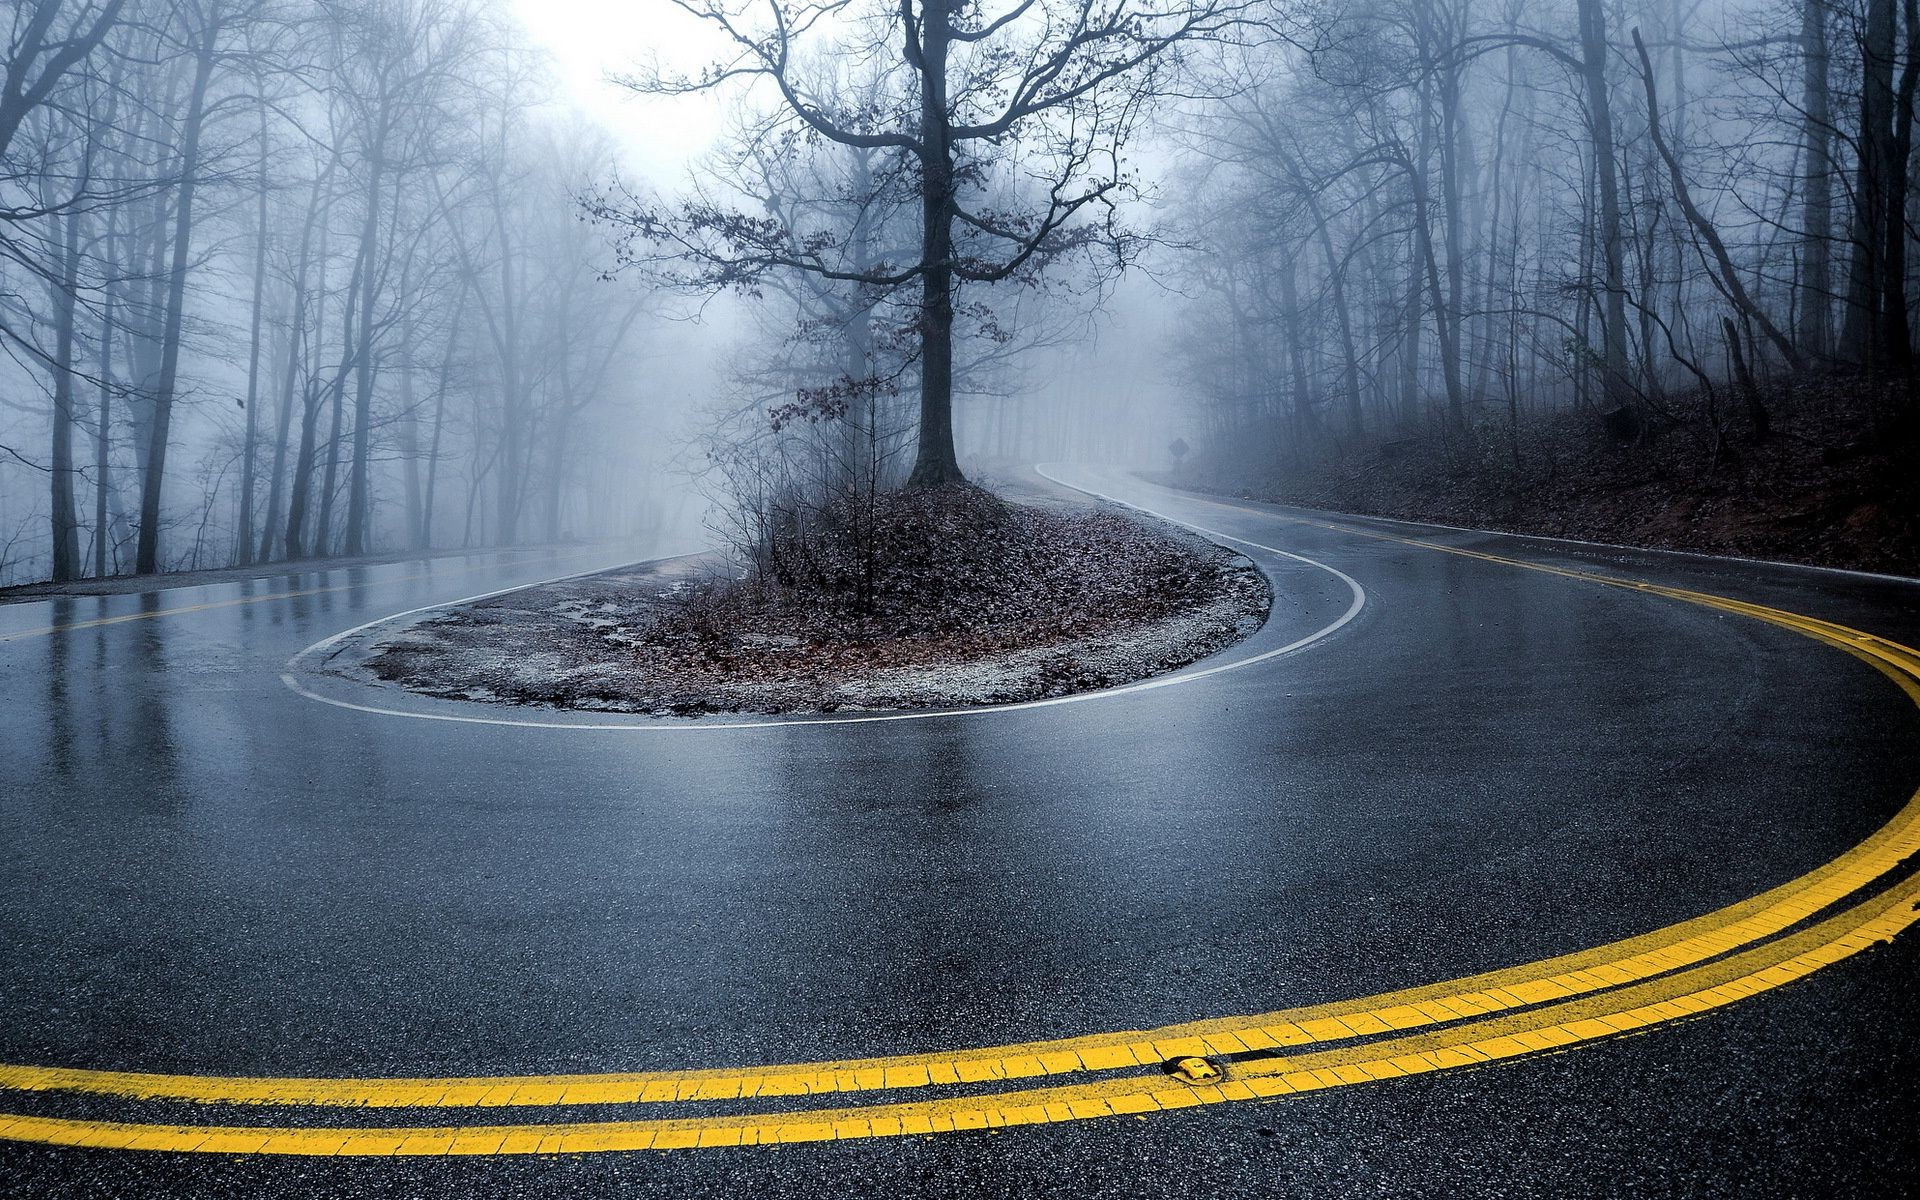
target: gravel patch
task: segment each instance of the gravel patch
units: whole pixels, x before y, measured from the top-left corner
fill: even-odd
[[[334,674],[452,700],[582,711],[666,715],[858,712],[1005,704],[1115,686],[1181,667],[1245,639],[1263,624],[1273,598],[1264,576],[1244,557],[1171,526],[1103,505],[1013,505],[979,492],[944,506],[932,524],[923,508],[900,514],[900,529],[914,535],[907,563],[858,606],[800,588],[772,589],[730,571],[718,555],[671,560],[540,585],[371,630],[336,650],[323,669]]]

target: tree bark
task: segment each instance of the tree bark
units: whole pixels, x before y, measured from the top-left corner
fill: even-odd
[[[285,493],[285,475],[294,398],[298,385],[306,323],[308,295],[307,285],[314,231],[317,223],[321,225],[321,242],[324,247],[328,232],[321,216],[323,191],[331,174],[332,165],[314,179],[306,211],[294,273],[286,334],[286,351],[277,416],[275,448],[266,517],[261,530],[257,559],[264,562],[272,558],[276,542],[285,543],[281,525]]]
[[[51,488],[52,578],[56,583],[77,579],[81,571],[78,535],[79,520],[74,491],[73,429],[74,425],[74,349],[80,249],[78,213],[68,212],[62,219],[63,228],[60,279],[52,285],[57,338],[53,365],[53,419],[50,480]]]
[[[317,373],[309,372],[307,395],[303,399],[302,437],[293,478],[285,541],[287,558],[294,559],[304,557],[307,549],[304,532],[318,450],[317,431],[319,413],[349,367],[351,349],[350,345],[343,349],[341,364],[332,384],[323,390],[318,388]],[[363,264],[356,258],[354,270],[347,289],[348,311],[343,327],[347,330],[346,339],[350,344],[353,311]],[[327,531],[323,523],[316,532],[315,545],[324,549]],[[323,316],[316,320],[316,343],[324,324]]]
[[[1296,261],[1291,259],[1277,266],[1292,393],[1290,409],[1292,432],[1290,451],[1297,466],[1300,459],[1311,422],[1311,392],[1306,364],[1301,305],[1295,273],[1297,268]]]
[[[1756,441],[1765,441],[1770,431],[1770,415],[1762,400],[1758,386],[1741,347],[1740,332],[1731,318],[1723,316],[1721,320],[1724,335],[1727,342],[1729,359],[1736,384],[1746,406]]]
[[[193,209],[199,169],[199,145],[220,27],[218,3],[207,11],[196,52],[195,75],[184,120],[179,191],[176,207],[159,380],[153,399],[153,415],[143,480],[139,536],[136,560],[136,573],[147,574],[159,571],[159,532],[166,452],[180,355],[186,278],[193,227]]]
[[[1796,337],[1804,354],[1815,359],[1827,358],[1833,352],[1831,319],[1832,289],[1831,259],[1833,183],[1833,135],[1830,87],[1830,58],[1827,23],[1828,0],[1802,0],[1801,50],[1804,58],[1802,100],[1803,124],[1803,159],[1801,256]]]
[[[373,356],[372,352],[374,294],[380,273],[368,267],[363,273],[354,411],[355,415],[345,550],[348,556],[357,556],[365,551],[370,502],[371,404],[373,384]],[[376,143],[369,166],[369,179],[361,240],[361,255],[370,265],[376,252],[383,168],[380,146]]]
[[[1907,207],[1916,87],[1920,87],[1920,0],[1903,0],[1902,15],[1905,28],[1904,63],[1897,92],[1886,166],[1887,194],[1884,207],[1883,251],[1880,261],[1879,313],[1876,356],[1884,365],[1904,369],[1911,364],[1912,353],[1907,284]]]
[[[98,578],[108,575],[109,547],[108,505],[110,485],[111,424],[113,405],[112,343],[115,332],[115,282],[109,278],[103,290],[99,347],[99,375],[97,424],[95,432],[94,531],[94,575]],[[113,247],[116,242],[118,211],[110,208],[107,215],[106,246]]]
[[[1599,241],[1604,272],[1602,284],[1605,298],[1603,368],[1603,388],[1610,408],[1632,407],[1633,400],[1627,369],[1624,260],[1622,222],[1611,99],[1606,72],[1608,53],[1606,17],[1601,0],[1577,0],[1582,57],[1582,74],[1587,98],[1599,203]]]
[[[447,396],[455,357],[459,328],[464,318],[471,277],[463,274],[457,298],[453,306],[437,380],[433,420],[427,455],[427,471],[424,483],[420,519],[413,539],[414,549],[425,550],[432,546],[433,515]]]
[[[1425,311],[1422,296],[1426,290],[1425,268],[1428,255],[1421,252],[1430,240],[1417,228],[1411,233],[1414,244],[1408,260],[1405,302],[1402,318],[1404,325],[1403,339],[1398,351],[1400,376],[1400,420],[1404,423],[1413,422],[1419,410],[1419,379]]]
[[[266,107],[263,103],[260,114],[255,251],[253,269],[253,293],[250,326],[246,412],[239,504],[236,564],[244,566],[253,562],[254,499],[257,449],[259,383],[267,249],[269,138]]]
[[[908,479],[908,487],[930,487],[965,481],[957,461],[952,425],[954,291],[953,253],[954,163],[948,124],[946,75],[950,37],[950,0],[923,0],[917,52],[921,78],[920,124],[922,245],[920,416],[916,459]],[[915,36],[910,26],[904,35],[911,41]]]
[[[1466,418],[1461,373],[1456,308],[1452,306],[1450,289],[1444,290],[1432,234],[1430,198],[1422,164],[1409,162],[1407,166],[1414,200],[1414,235],[1420,263],[1415,269],[1417,275],[1424,266],[1428,291],[1433,305],[1435,326],[1441,357],[1442,377],[1447,399],[1449,420],[1457,427],[1464,426]],[[1417,315],[1417,297],[1414,302]]]
[[[1885,355],[1879,341],[1885,232],[1889,224],[1888,197],[1892,169],[1895,23],[1894,0],[1867,0],[1861,35],[1861,94],[1852,238],[1846,306],[1840,346],[1843,357],[1860,364],[1877,365]]]
[[[1461,67],[1451,54],[1437,72],[1441,192],[1444,247],[1446,256],[1444,298],[1436,291],[1435,302],[1450,417],[1456,426],[1464,426],[1466,420],[1461,339],[1465,293],[1462,159],[1472,155],[1461,112]],[[1431,238],[1427,248],[1432,252]]]
[[[316,557],[328,557],[334,553],[336,544],[333,534],[333,514],[337,499],[344,415],[344,397],[348,373],[354,369],[357,354],[363,353],[365,348],[355,345],[355,315],[360,296],[357,291],[349,294],[343,329],[343,344],[341,361],[328,390],[329,430],[326,446],[326,458],[312,550]],[[362,268],[356,275],[356,281],[371,267],[363,261]]]
[[[1359,353],[1353,328],[1352,313],[1347,294],[1345,262],[1336,255],[1326,215],[1313,189],[1308,187],[1306,194],[1322,254],[1327,264],[1331,294],[1341,339],[1344,404],[1348,436],[1357,442],[1364,434],[1364,414]]]

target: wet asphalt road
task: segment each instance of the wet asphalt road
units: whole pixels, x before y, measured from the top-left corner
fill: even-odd
[[[1133,1028],[1345,998],[1537,959],[1665,925],[1755,894],[1832,858],[1884,823],[1920,783],[1920,718],[1902,692],[1865,664],[1784,630],[1680,603],[1328,530],[1083,469],[1062,475],[1207,527],[1293,551],[1350,575],[1366,592],[1358,617],[1302,651],[1195,682],[1059,706],[901,722],[720,730],[558,730],[424,722],[330,707],[292,693],[278,674],[303,646],[388,613],[667,550],[489,553],[187,590],[0,606],[0,1062],[226,1074],[387,1075],[600,1072],[787,1062],[974,1046]],[[1920,1190],[1920,952],[1912,935],[1794,985],[1673,1028],[1522,1062],[1258,1104],[965,1135],[685,1153],[386,1163],[84,1152],[0,1142],[0,1194],[632,1195],[709,1194],[1898,1195]],[[1426,529],[1431,540],[1745,598],[1920,645],[1920,584]],[[1321,567],[1256,550],[1278,593],[1272,621],[1233,656],[1279,647],[1336,622],[1355,597]],[[76,1102],[0,1094],[0,1111],[96,1116]]]

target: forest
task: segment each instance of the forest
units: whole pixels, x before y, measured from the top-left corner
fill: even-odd
[[[1333,8],[1305,42],[1277,54],[1223,55],[1209,102],[1190,111],[1187,194],[1202,197],[1188,227],[1190,304],[1176,352],[1200,395],[1203,466],[1237,485],[1340,508],[1636,542],[1649,541],[1913,570],[1920,501],[1913,486],[1912,128],[1920,59],[1916,6],[1887,0],[1786,3],[1574,0],[1552,4],[1421,1]],[[1841,546],[1828,530],[1859,525]]]
[[[0,401],[0,577],[63,579],[561,536],[583,506],[614,496],[627,464],[596,449],[629,389],[614,385],[632,370],[644,297],[597,290],[599,248],[570,201],[573,190],[611,169],[615,151],[605,131],[534,100],[551,90],[541,58],[488,9],[437,0],[106,0],[100,3],[11,3],[0,150],[4,156],[0,336],[8,355]]]
[[[1614,479],[1601,509],[1732,488],[1732,502],[1871,526],[1870,540],[1900,545],[1913,347],[1913,122],[1920,58],[1916,0],[1028,0],[1005,6],[660,0],[655,37],[607,81],[643,125],[652,102],[705,96],[725,114],[714,147],[689,161],[633,169],[631,131],[565,104],[554,64],[505,7],[480,0],[13,0],[0,119],[0,584],[623,534],[661,519],[669,494],[699,491],[723,536],[761,561],[807,557],[809,529],[872,523],[878,496],[963,480],[979,465],[1083,458],[1161,472],[1190,485],[1362,510],[1536,525],[1574,480]],[[701,370],[667,381],[647,364],[666,347]],[[1655,477],[1663,494],[1620,497]]]

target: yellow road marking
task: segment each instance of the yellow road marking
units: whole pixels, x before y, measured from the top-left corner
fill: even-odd
[[[1203,1021],[1145,1031],[1127,1031],[969,1050],[761,1067],[597,1074],[411,1078],[308,1078],[181,1075],[0,1064],[0,1090],[77,1092],[131,1099],[253,1104],[371,1107],[474,1107],[641,1103],[805,1096],[1131,1069],[1188,1053],[1209,1055],[1347,1040],[1373,1030],[1419,1028],[1579,995],[1680,969],[1776,935],[1875,879],[1920,849],[1919,791],[1890,821],[1862,843],[1805,875],[1737,904],[1637,937],[1494,972],[1337,1003]],[[1920,704],[1920,653],[1831,623],[1729,599],[1540,566],[1533,569],[1667,595],[1769,621],[1846,650],[1895,678]],[[1513,565],[1530,564],[1462,551]]]
[[[1558,1048],[1688,1016],[1791,981],[1904,929],[1916,920],[1912,879],[1890,907],[1883,897],[1789,937],[1711,961],[1772,937],[1875,880],[1920,848],[1920,792],[1892,820],[1864,842],[1812,872],[1744,902],[1639,937],[1503,971],[1336,1004],[1137,1031],[959,1052],[759,1068],[598,1075],[404,1079],[296,1079],[190,1076],[0,1065],[0,1090],[81,1092],[118,1098],[310,1106],[459,1107],[768,1098],[1134,1069],[1182,1055],[1229,1055],[1429,1027],[1429,1032],[1237,1068],[1225,1084],[1201,1088],[1149,1074],[997,1095],[776,1114],[562,1125],[335,1130],[162,1126],[0,1116],[0,1137],[78,1145],[287,1153],[498,1153],[647,1148],[887,1135],[1084,1117],[1277,1095],[1482,1062]],[[1297,523],[1678,599],[1779,625],[1845,650],[1889,675],[1920,704],[1920,652],[1841,625],[1710,594],[1562,568],[1300,518]]]
[[[0,1116],[0,1138],[88,1148],[327,1156],[476,1155],[656,1150],[905,1136],[1149,1113],[1223,1102],[1267,1099],[1553,1052],[1692,1017],[1796,980],[1892,937],[1920,919],[1920,878],[1909,878],[1903,887],[1769,945],[1674,976],[1593,997],[1416,1036],[1395,1038],[1298,1057],[1234,1065],[1223,1083],[1192,1085],[1159,1073],[1103,1081],[983,1095],[860,1107],[688,1118],[486,1126],[355,1128],[163,1125]]]
[[[1186,1054],[1220,1055],[1348,1040],[1369,1032],[1429,1027],[1597,991],[1674,972],[1774,936],[1866,885],[1920,849],[1920,792],[1894,818],[1864,842],[1814,871],[1748,900],[1660,930],[1539,962],[1348,1001],[1164,1027],[949,1052],[762,1067],[598,1074],[427,1078],[291,1078],[162,1074],[0,1064],[0,1090],[73,1092],[126,1099],[269,1105],[436,1108],[621,1104],[794,1097],[1136,1069]]]

